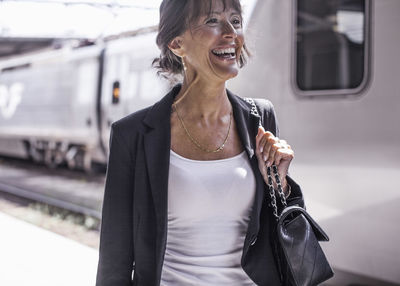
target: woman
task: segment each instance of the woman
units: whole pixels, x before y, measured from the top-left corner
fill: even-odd
[[[273,255],[271,235],[274,221],[270,208],[263,201],[266,184],[266,167],[273,163],[277,165],[288,204],[304,205],[300,188],[287,174],[290,163],[294,156],[291,147],[279,138],[272,104],[265,100],[256,100],[259,116],[251,113],[251,104],[227,90],[225,86],[226,81],[236,76],[246,61],[246,49],[243,36],[240,0],[186,0],[164,0],[160,7],[160,22],[157,43],[161,49],[161,56],[155,63],[161,72],[183,76],[183,82],[177,85],[162,99],[153,106],[134,113],[114,123],[111,131],[109,160],[104,197],[97,285],[145,285],[280,285],[280,278]],[[260,118],[267,131],[258,127]]]

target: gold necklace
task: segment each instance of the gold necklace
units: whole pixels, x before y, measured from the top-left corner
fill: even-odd
[[[227,134],[222,144],[217,149],[213,150],[208,149],[200,145],[200,144],[197,140],[193,138],[187,129],[182,119],[179,114],[179,113],[177,109],[176,103],[172,105],[174,106],[178,118],[186,134],[192,142],[193,143],[200,149],[208,153],[215,153],[220,151],[223,150],[228,139],[230,132],[232,120],[232,111],[230,114],[230,120]]]

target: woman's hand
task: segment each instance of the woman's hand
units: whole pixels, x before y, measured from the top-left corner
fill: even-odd
[[[286,141],[274,136],[271,132],[265,131],[263,127],[259,127],[257,136],[256,137],[256,155],[258,159],[259,167],[260,171],[263,176],[265,182],[268,184],[267,167],[274,164],[277,166],[283,189],[286,194],[287,192],[287,185],[286,176],[288,172],[289,166],[291,162],[294,157],[294,153],[290,145],[288,145]],[[272,176],[275,190],[277,187],[274,176]]]

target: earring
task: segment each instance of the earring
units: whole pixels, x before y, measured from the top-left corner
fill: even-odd
[[[184,57],[181,57],[181,59],[184,70],[185,72],[187,69],[187,68],[185,64]]]

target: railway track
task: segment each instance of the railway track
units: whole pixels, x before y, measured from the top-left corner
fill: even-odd
[[[49,169],[43,166],[19,160],[4,158],[0,158],[0,192],[6,193],[14,196],[80,214],[92,217],[101,220],[101,207],[103,194],[104,178],[104,174],[87,174],[61,169]]]
[[[21,198],[36,202],[41,203],[62,209],[81,214],[90,216],[100,220],[101,218],[101,212],[98,210],[71,202],[34,192],[32,190],[26,189],[19,187],[14,186],[6,183],[0,182],[0,192],[3,192]]]

